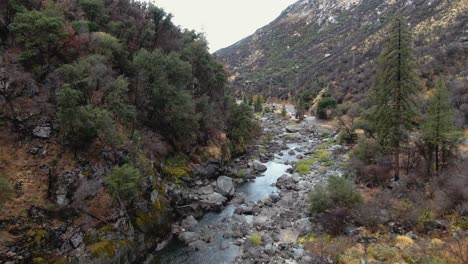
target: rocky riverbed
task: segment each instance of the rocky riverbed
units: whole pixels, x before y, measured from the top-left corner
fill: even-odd
[[[310,261],[299,242],[300,238],[310,233],[313,227],[308,214],[309,192],[312,187],[332,174],[341,175],[339,165],[345,157],[340,146],[334,143],[334,132],[322,128],[309,119],[301,124],[286,120],[275,114],[266,114],[261,118],[264,134],[255,151],[249,155],[235,160],[229,167],[218,170],[214,164],[207,164],[199,169],[199,178],[193,178],[187,183],[192,186],[189,192],[184,194],[186,203],[178,207],[178,213],[184,216],[183,220],[173,224],[174,237],[162,251],[148,257],[146,263],[306,263]],[[310,167],[310,171],[302,174],[296,173],[293,165],[300,160],[313,158],[318,149],[329,154],[327,162],[315,161]]]

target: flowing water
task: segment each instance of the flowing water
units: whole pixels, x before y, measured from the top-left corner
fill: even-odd
[[[235,258],[240,254],[240,247],[233,244],[233,239],[223,237],[223,232],[219,230],[227,230],[230,224],[229,219],[234,213],[235,207],[231,205],[227,205],[221,212],[211,212],[206,214],[200,219],[198,224],[194,227],[194,231],[201,234],[210,236],[214,239],[208,244],[206,248],[196,251],[191,249],[176,239],[172,240],[167,247],[157,254],[154,263],[157,264],[180,264],[185,263],[196,264],[201,263],[206,264],[233,263]],[[295,155],[289,155],[288,152],[304,145],[303,144],[294,143],[287,144],[289,149],[281,151],[283,155],[276,155],[275,159],[264,164],[267,168],[263,176],[257,177],[254,182],[247,182],[238,187],[237,192],[241,192],[245,194],[246,201],[256,202],[265,198],[277,191],[275,184],[278,178],[284,174],[288,174],[287,170],[292,166],[283,164],[287,161],[296,161]],[[229,247],[223,250],[220,247],[223,242],[229,243]],[[251,216],[247,219],[252,220]]]

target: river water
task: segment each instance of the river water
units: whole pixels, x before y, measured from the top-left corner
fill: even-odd
[[[233,263],[235,258],[240,254],[240,247],[231,243],[235,240],[228,238],[224,238],[223,233],[219,230],[227,230],[231,222],[228,220],[234,215],[235,206],[229,205],[219,212],[209,212],[202,217],[194,228],[195,232],[211,236],[213,240],[204,248],[197,251],[191,249],[175,238],[169,244],[169,245],[157,254],[153,263],[156,264],[181,264],[185,263],[196,264],[210,264]],[[304,145],[296,143],[287,144],[288,150],[282,150],[282,155],[275,155],[275,159],[264,164],[267,168],[263,176],[258,177],[252,182],[245,183],[238,187],[236,191],[241,192],[245,194],[246,201],[256,202],[265,198],[277,191],[275,184],[278,178],[284,174],[290,174],[286,172],[292,166],[283,164],[287,161],[293,161],[297,160],[295,155],[289,155],[288,152]],[[221,249],[222,244],[228,245],[227,249]],[[247,216],[248,221],[252,221],[252,216]]]

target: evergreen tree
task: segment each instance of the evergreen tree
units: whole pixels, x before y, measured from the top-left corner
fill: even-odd
[[[416,115],[415,106],[415,98],[418,92],[418,79],[415,70],[415,60],[413,55],[412,42],[412,35],[405,19],[396,16],[391,23],[389,35],[385,41],[385,47],[379,59],[379,69],[377,77],[376,98],[377,107],[372,116],[372,121],[377,133],[378,139],[381,145],[394,154],[394,170],[395,180],[399,180],[399,172],[400,162],[399,158],[401,142],[406,138],[408,132],[412,129]]]
[[[263,97],[261,95],[257,95],[255,98],[254,103],[254,108],[255,112],[262,112],[263,110],[262,104],[263,102]]]
[[[423,124],[422,129],[423,137],[429,148],[430,154],[429,166],[435,165],[435,171],[438,172],[441,164],[440,159],[441,149],[453,143],[457,137],[455,132],[454,134],[455,128],[453,118],[453,114],[449,99],[448,92],[444,80],[441,79],[437,80],[435,89],[429,104],[424,124]],[[432,157],[435,157],[435,162],[432,161]]]

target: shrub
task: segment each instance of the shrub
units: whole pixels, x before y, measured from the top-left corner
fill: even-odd
[[[186,157],[182,155],[178,155],[169,159],[164,162],[162,172],[166,175],[177,179],[178,178],[188,175],[189,169],[187,165],[188,161]]]
[[[121,166],[115,166],[112,171],[111,175],[107,176],[104,181],[109,191],[115,200],[122,201],[128,201],[134,198],[140,191],[139,187],[141,178],[141,172],[136,168],[128,164]]]
[[[320,185],[316,186],[313,190],[310,195],[311,203],[311,212],[315,214],[324,212],[325,210],[337,208],[341,207],[344,208],[352,208],[361,203],[362,202],[362,198],[359,192],[355,188],[353,183],[348,179],[341,177],[332,175],[328,179],[326,186]]]
[[[324,97],[326,98],[323,98],[319,101],[316,112],[318,118],[322,119],[326,119],[328,118],[327,114],[327,110],[332,108],[336,108],[337,104],[336,100],[334,98],[328,97]]]
[[[253,233],[251,236],[251,241],[254,246],[260,246],[262,244],[262,240],[260,235],[257,233]]]

